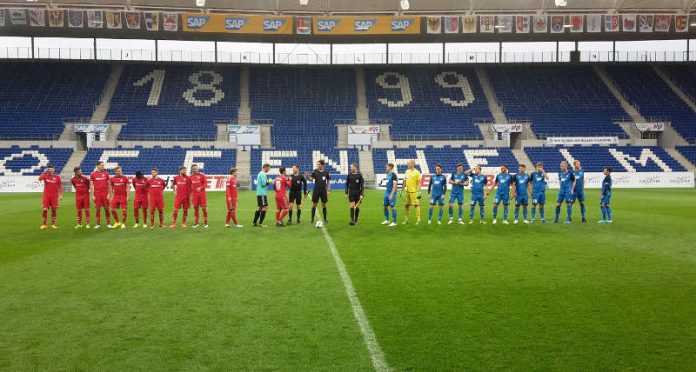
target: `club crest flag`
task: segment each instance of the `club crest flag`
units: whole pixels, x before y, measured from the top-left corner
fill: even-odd
[[[583,15],[572,15],[570,18],[571,23],[570,32],[573,33],[580,33],[584,31],[584,19]]]
[[[87,23],[89,28],[103,28],[103,20],[104,12],[99,10],[91,10],[87,11]]]
[[[597,15],[593,14],[591,15],[586,15],[586,22],[587,32],[590,33],[597,33],[601,32],[602,28],[601,21],[601,15]]]
[[[545,15],[536,15],[538,16],[534,16],[533,27],[534,34],[535,33],[547,33],[548,31],[548,23],[547,16]]]
[[[675,32],[679,32],[679,33],[688,31],[689,27],[688,15],[675,15]]]
[[[311,34],[312,32],[312,18],[310,17],[295,17],[295,33],[298,34]]]
[[[178,13],[163,13],[163,30],[173,32],[178,31]]]
[[[513,16],[509,15],[500,15],[502,16],[497,16],[497,22],[496,27],[498,32],[501,33],[511,33],[513,28]]]
[[[45,17],[45,13],[44,9],[31,9],[27,12],[29,13],[29,17],[30,25],[36,27],[45,27],[46,25]]]
[[[4,9],[0,9],[0,27],[4,27],[5,25],[5,11]]]
[[[475,33],[477,29],[477,17],[475,16],[464,16],[462,19],[462,32],[465,33]]]
[[[10,20],[12,25],[25,25],[27,24],[26,13],[25,9],[10,9]]]
[[[479,19],[479,32],[482,33],[493,33],[495,29],[495,17],[493,16],[480,16]]]
[[[624,14],[626,15],[622,15],[623,32],[635,32],[636,30],[636,15],[634,14]]]
[[[458,16],[445,16],[444,19],[444,32],[447,34],[455,34],[460,32],[460,17]]]
[[[564,26],[564,16],[551,16],[551,28],[550,26],[551,33],[562,33],[565,31]]]
[[[530,17],[526,15],[522,15],[522,16],[518,15],[517,17],[516,15],[516,32],[519,33],[529,33],[530,31]]]
[[[638,20],[638,27],[640,32],[653,32],[653,23],[654,19],[652,15],[639,15]]]
[[[620,27],[619,22],[619,16],[617,15],[605,15],[604,18],[604,24],[605,32],[615,32],[619,31]]]
[[[671,20],[672,16],[670,15],[655,15],[654,22],[654,31],[657,32],[669,32],[671,23]]]
[[[159,12],[144,12],[143,15],[146,30],[151,31],[158,31],[159,29]]]
[[[115,11],[117,12],[109,11],[105,12],[106,18],[107,29],[121,29],[122,27],[121,12]]]
[[[82,10],[68,10],[68,26],[74,28],[80,28],[84,27],[84,23],[83,12]]]
[[[64,11],[62,10],[49,10],[48,13],[48,22],[50,27],[64,27]]]
[[[442,33],[442,21],[441,23],[442,18],[438,16],[438,17],[429,16],[428,18],[427,16],[427,33],[430,34],[438,34]]]
[[[140,27],[140,12],[124,12],[126,21],[127,28],[130,29],[139,29]]]

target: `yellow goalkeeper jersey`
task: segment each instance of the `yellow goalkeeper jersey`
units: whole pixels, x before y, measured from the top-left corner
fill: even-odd
[[[407,169],[404,175],[404,182],[406,191],[411,193],[420,191],[421,174],[418,170],[414,168],[413,170]]]

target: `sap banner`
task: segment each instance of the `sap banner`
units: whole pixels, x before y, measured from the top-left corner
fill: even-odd
[[[415,16],[400,17],[378,16],[361,17],[341,16],[335,16],[333,17],[314,17],[313,22],[313,30],[315,35],[386,35],[409,34],[421,34],[421,17]]]
[[[612,172],[613,188],[695,188],[694,172]],[[597,189],[601,188],[601,183],[604,177],[603,173],[597,172],[585,172],[585,188],[590,189]],[[549,177],[549,182],[548,187],[551,189],[559,189],[558,173],[548,173]],[[385,189],[386,174],[376,174],[376,189]],[[427,190],[430,175],[424,175],[421,184],[422,190]],[[491,185],[496,175],[487,175],[489,188]],[[399,179],[399,187],[402,186],[403,179],[400,174]],[[449,178],[452,174],[445,174]],[[451,184],[447,187],[451,190]]]
[[[38,180],[38,176],[0,176],[0,193],[27,192],[43,192],[43,183]],[[226,188],[226,183],[229,176],[227,175],[206,175],[208,180],[207,191],[224,191]],[[159,177],[163,179],[167,182],[167,191],[172,191],[172,181],[174,177],[173,175],[160,175]],[[71,186],[71,191],[74,191]]]
[[[293,34],[293,24],[292,17],[288,16],[271,16],[240,14],[214,14],[192,13],[183,13],[183,31],[188,32],[228,33],[249,34]]]

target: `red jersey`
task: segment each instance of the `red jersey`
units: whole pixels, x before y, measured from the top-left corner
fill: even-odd
[[[191,185],[191,189],[193,194],[204,193],[207,186],[207,179],[204,174],[199,172],[200,173],[195,173],[189,176],[189,181]],[[200,191],[197,190],[200,188]]]
[[[43,181],[44,185],[44,190],[43,192],[45,196],[58,196],[62,188],[62,184],[61,177],[55,173],[50,175],[46,173],[42,173],[39,177],[39,181]]]
[[[287,187],[290,186],[290,181],[284,175],[280,175],[274,179],[274,187],[277,196],[282,196],[286,195]]]
[[[114,196],[127,196],[129,188],[130,182],[126,176],[120,175],[122,176],[115,176],[109,179],[112,186]]]
[[[151,178],[147,180],[148,187],[148,191],[150,198],[157,198],[155,199],[163,198],[163,192],[166,186],[166,182],[161,178]]]
[[[132,179],[132,183],[135,190],[135,195],[136,199],[147,199],[149,186],[148,183],[148,179],[144,178],[140,178],[142,179],[134,178]]]
[[[226,198],[228,199],[232,199],[236,200],[238,197],[238,192],[237,194],[238,185],[237,180],[235,177],[231,177],[227,180],[226,189]]]
[[[94,186],[94,193],[97,194],[104,194],[104,195],[108,193],[108,187],[110,176],[106,171],[98,172],[100,171],[95,171],[90,175],[90,179]]]
[[[175,185],[176,197],[178,199],[185,199],[190,196],[191,188],[190,180],[188,176],[177,175],[173,179]]]
[[[85,197],[89,195],[90,180],[86,176],[76,177],[75,176],[71,178],[71,183],[74,188],[77,197]]]

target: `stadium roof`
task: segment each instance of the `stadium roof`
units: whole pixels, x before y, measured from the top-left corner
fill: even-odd
[[[284,14],[339,14],[362,13],[388,13],[393,14],[401,12],[400,0],[309,0],[308,5],[301,5],[299,0],[206,0],[204,8],[196,7],[196,0],[104,0],[100,1],[88,0],[0,0],[0,5],[45,6],[60,8],[76,7],[105,8],[111,7],[145,9],[194,10],[216,12],[254,12]],[[553,0],[409,0],[410,10],[403,13],[437,14],[458,13],[481,14],[489,13],[558,12],[566,13],[583,12],[614,13],[647,12],[687,13],[696,10],[696,0],[567,0],[567,7],[557,7]]]

